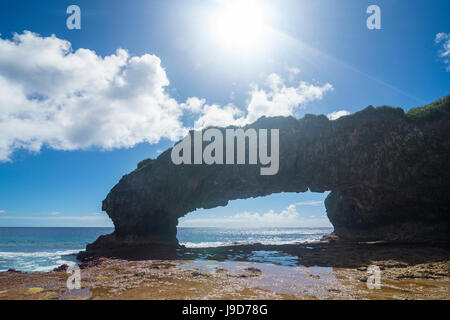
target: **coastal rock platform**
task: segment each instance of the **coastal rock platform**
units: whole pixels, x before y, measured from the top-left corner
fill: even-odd
[[[178,258],[170,259],[129,260],[99,257],[89,259],[80,264],[81,289],[68,290],[66,283],[70,274],[66,273],[67,267],[60,267],[49,273],[26,273],[14,271],[0,272],[0,299],[186,299],[190,300],[201,299],[441,299],[448,300],[450,296],[450,251],[448,247],[377,243],[371,244],[324,243],[273,246],[253,245],[212,248],[182,249],[174,250]],[[374,265],[380,269],[380,289],[371,289],[366,285],[370,275],[369,268]]]

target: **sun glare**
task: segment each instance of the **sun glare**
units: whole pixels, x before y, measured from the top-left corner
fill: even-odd
[[[225,49],[236,52],[254,51],[261,48],[267,40],[268,24],[268,11],[262,1],[258,0],[222,0],[212,17],[212,36],[216,43]]]

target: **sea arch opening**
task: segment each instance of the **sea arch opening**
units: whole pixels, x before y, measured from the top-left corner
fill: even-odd
[[[312,241],[317,240],[333,231],[333,227],[327,216],[324,201],[330,192],[316,193],[308,191],[304,193],[289,192],[285,193],[275,193],[267,196],[229,201],[227,205],[208,209],[197,209],[178,219],[177,238],[180,244],[190,248],[214,247],[241,244],[251,244],[260,243],[266,245],[286,244]]]

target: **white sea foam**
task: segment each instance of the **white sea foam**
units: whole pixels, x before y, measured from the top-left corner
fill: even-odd
[[[51,252],[47,251],[31,252],[0,252],[0,258],[6,258],[25,257],[58,257],[66,255],[76,254],[79,252],[85,250],[83,249],[79,249],[77,250],[63,250]]]
[[[6,262],[11,268],[20,270],[26,272],[48,272],[63,264],[72,265],[76,264],[74,256],[71,260],[66,257],[76,254],[84,249],[75,250],[70,250],[47,251],[29,252],[0,252],[0,262]],[[0,272],[7,271],[5,268],[1,268]]]
[[[218,241],[204,242],[184,242],[180,244],[188,248],[202,248],[219,247],[223,246],[246,245],[256,244],[271,245],[278,245],[295,244],[308,243],[319,240],[316,237],[310,237],[312,238],[307,238],[291,240],[271,239],[251,241],[251,238],[247,241],[222,242]]]
[[[185,242],[180,244],[185,246],[188,248],[203,248],[216,247],[233,245],[233,243],[231,242],[201,242],[197,243],[191,242]]]
[[[250,235],[254,234],[259,236],[276,235],[309,235],[320,234],[328,232],[329,228],[325,229],[295,228],[281,228],[279,229],[270,229],[266,230],[262,229],[235,229],[221,230],[217,232],[220,234],[233,234]]]

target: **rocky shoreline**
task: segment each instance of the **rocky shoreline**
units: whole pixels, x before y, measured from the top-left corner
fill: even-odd
[[[87,256],[80,265],[82,280],[81,290],[68,290],[66,286],[68,275],[63,267],[48,273],[24,273],[11,270],[0,274],[0,299],[446,299],[450,299],[450,247],[442,244],[424,245],[375,243],[354,244],[322,241],[318,243],[272,246],[256,244],[250,245],[196,249],[179,248],[170,254],[176,255],[165,259],[124,259]],[[381,271],[381,290],[368,289],[366,283],[369,275],[366,271],[370,265],[377,265]]]

